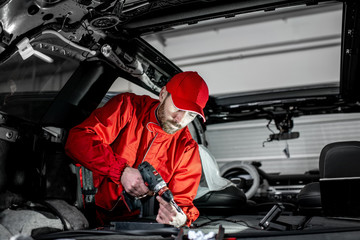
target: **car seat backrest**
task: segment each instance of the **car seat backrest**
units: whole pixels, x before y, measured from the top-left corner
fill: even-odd
[[[320,156],[319,166],[320,174],[320,178],[328,178],[351,177],[360,177],[360,142],[356,141],[347,141],[345,142],[337,142],[329,144],[322,149]]]

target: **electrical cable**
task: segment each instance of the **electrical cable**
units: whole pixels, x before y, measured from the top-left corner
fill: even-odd
[[[274,134],[276,133],[271,129],[269,125],[270,125],[273,119],[270,119],[267,125],[266,126],[269,131]]]
[[[275,132],[271,129],[269,125],[270,125],[273,119],[270,119],[267,125],[266,126],[269,131],[273,134],[275,134]],[[271,142],[272,141],[269,137],[267,140],[263,141],[262,146],[265,147],[265,143],[267,142]]]
[[[59,33],[53,30],[46,30],[41,33],[43,34],[52,34],[56,36],[66,43],[73,47],[74,47],[80,50],[88,52],[92,55],[96,55],[96,51],[91,50],[87,48],[81,46],[67,39]]]

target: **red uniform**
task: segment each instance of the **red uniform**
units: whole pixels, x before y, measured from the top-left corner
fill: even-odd
[[[160,174],[173,194],[176,202],[182,209],[187,216],[187,226],[199,217],[199,212],[192,202],[196,195],[201,175],[201,163],[197,143],[193,140],[187,127],[180,130],[173,134],[169,134],[163,131],[158,122],[155,113],[160,102],[148,96],[139,96],[130,93],[126,93],[115,96],[103,107],[95,110],[90,117],[70,131],[65,148],[67,154],[77,162],[93,172],[94,184],[98,189],[95,199],[96,205],[108,211],[118,208],[124,208],[121,196],[123,188],[120,182],[121,173],[126,165],[136,168],[143,161],[149,162]],[[124,212],[124,216],[130,214]]]

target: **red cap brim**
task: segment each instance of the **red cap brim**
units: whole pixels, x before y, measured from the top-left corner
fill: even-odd
[[[202,117],[203,121],[206,122],[206,119],[202,108],[198,105],[192,102],[172,95],[172,100],[176,108],[186,111],[194,112],[198,114]]]

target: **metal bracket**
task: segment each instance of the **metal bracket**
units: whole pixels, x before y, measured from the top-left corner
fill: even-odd
[[[11,142],[15,142],[17,140],[18,136],[18,131],[14,129],[9,128],[2,126],[0,128],[0,139],[5,140]]]
[[[64,134],[64,130],[60,128],[48,126],[49,127],[42,127],[43,131],[44,129],[44,134],[49,136],[51,142],[60,143],[61,143]]]

